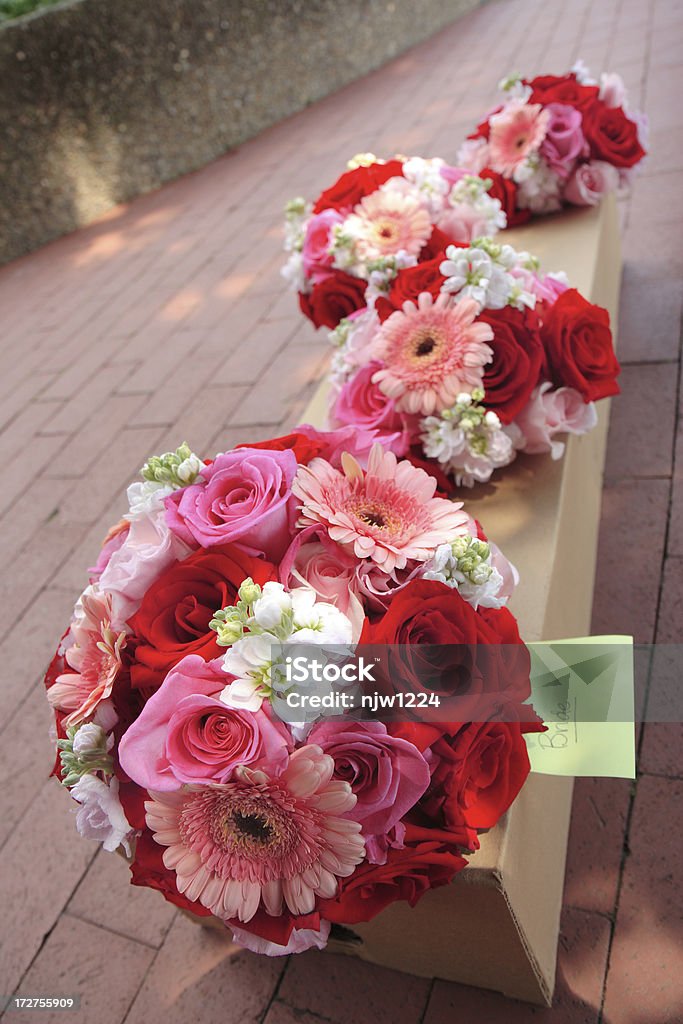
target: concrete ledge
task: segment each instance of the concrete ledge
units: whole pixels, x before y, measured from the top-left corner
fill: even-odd
[[[201,166],[270,125],[330,93],[424,39],[480,2],[476,0],[171,0],[142,4],[137,0],[74,0],[9,23],[0,30],[0,79],[3,84],[0,112],[0,181],[0,264],[98,217],[116,204]]]

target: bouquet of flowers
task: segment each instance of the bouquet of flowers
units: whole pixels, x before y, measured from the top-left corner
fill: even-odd
[[[458,163],[473,173],[502,175],[513,194],[509,225],[521,223],[533,214],[552,213],[565,205],[590,206],[598,204],[605,194],[629,185],[637,166],[646,155],[647,123],[645,115],[629,110],[626,89],[620,75],[613,73],[603,73],[598,84],[581,61],[569,73],[563,76],[545,75],[528,80],[516,75],[503,80],[500,86],[505,95],[503,102],[491,112],[462,145],[458,154]]]
[[[305,425],[289,436],[237,448],[204,462],[186,446],[149,460],[128,492],[129,510],[109,534],[46,676],[47,697],[55,713],[58,753],[54,772],[75,800],[78,832],[129,858],[133,884],[153,887],[182,909],[223,921],[242,945],[273,955],[325,944],[332,922],[348,924],[369,919],[394,899],[415,903],[426,890],[449,883],[478,845],[478,832],[492,827],[518,794],[530,768],[523,733],[543,727],[529,705],[529,658],[506,602],[516,582],[516,572],[460,505],[438,495],[433,477],[375,443],[374,431],[346,429],[325,434]],[[509,646],[516,668],[498,672],[505,714],[474,721],[381,720],[341,715],[288,723],[275,712],[289,685],[273,664],[273,644],[353,645],[412,650],[415,689],[448,695],[458,689],[467,649]],[[438,671],[427,677],[417,664],[429,643],[440,648]],[[478,693],[494,687],[495,655],[491,669],[476,679]]]
[[[316,327],[334,328],[342,318],[369,304],[373,297],[386,291],[399,270],[431,260],[452,241],[466,242],[480,235],[493,235],[508,222],[501,200],[507,194],[503,177],[493,174],[485,179],[445,163],[442,159],[396,158],[384,162],[371,154],[361,154],[350,160],[347,171],[311,205],[300,197],[289,202],[286,208],[285,250],[290,253],[282,274],[299,293],[300,308]]]
[[[386,295],[378,296],[370,307],[347,316],[329,336],[336,350],[332,361],[329,421],[331,427],[351,425],[378,430],[382,442],[398,455],[427,460],[430,471],[439,474],[444,491],[450,487],[443,474],[461,487],[488,481],[495,470],[512,462],[518,452],[562,457],[565,445],[556,435],[585,433],[596,424],[595,401],[617,393],[619,366],[614,353],[608,313],[569,287],[563,274],[542,274],[534,256],[484,237],[467,246],[450,245],[442,254],[415,267],[398,270]]]

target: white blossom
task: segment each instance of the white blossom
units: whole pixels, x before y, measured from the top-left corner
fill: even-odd
[[[586,85],[596,85],[597,83],[586,64],[582,59],[578,59],[571,68],[570,71],[574,73],[579,84]]]
[[[495,469],[503,467],[515,459],[515,428],[501,427],[497,416],[486,411],[480,406],[471,406],[463,410],[457,403],[452,409],[446,410],[438,416],[431,416],[422,420],[422,445],[426,456],[437,460],[447,474],[453,476],[458,486],[472,486],[477,482],[487,482]]]
[[[451,246],[446,251],[447,259],[440,264],[440,271],[447,278],[442,287],[442,291],[454,294],[456,301],[466,298],[473,298],[481,308],[503,308],[506,304],[512,288],[510,276],[505,272],[504,268],[493,261],[488,253],[478,248],[461,249]]]
[[[113,738],[107,737],[105,731],[98,725],[93,722],[89,722],[80,726],[74,736],[72,747],[74,754],[79,756],[93,753],[97,751],[107,752],[113,743]],[[110,739],[111,743],[107,742]]]
[[[267,631],[277,626],[281,621],[284,614],[292,610],[291,596],[285,590],[283,584],[269,580],[263,587],[262,594],[254,604],[253,614],[257,624],[262,630]]]
[[[518,180],[519,188],[517,198],[517,204],[520,209],[529,209],[536,214],[544,214],[561,210],[560,187],[560,182],[558,177],[550,168],[544,159],[538,156],[526,163],[524,173]]]
[[[288,593],[281,584],[270,582],[264,585],[262,595],[254,602],[253,614],[245,623],[243,637],[233,642],[223,658],[222,669],[236,678],[221,692],[220,699],[229,706],[255,711],[260,708],[262,701],[283,688],[278,669],[274,675],[273,650],[290,643],[340,645],[350,645],[354,636],[351,620],[333,605],[316,600],[316,593],[310,588],[302,587]]]
[[[119,789],[118,781],[114,776],[108,784],[93,775],[84,775],[71,789],[71,795],[80,805],[76,813],[76,827],[81,836],[101,842],[106,852],[114,852],[119,846],[123,847],[127,856],[131,857],[130,837],[133,830],[126,817],[118,795]]]

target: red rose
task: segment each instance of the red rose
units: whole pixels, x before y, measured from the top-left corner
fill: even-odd
[[[119,767],[116,774],[119,781],[119,799],[127,819],[134,830],[141,831],[146,828],[146,820],[145,803],[149,798],[148,791],[130,780]]]
[[[616,167],[628,168],[639,162],[646,154],[640,142],[636,123],[628,118],[621,107],[609,107],[601,101],[584,115],[582,125],[585,137],[590,147],[590,158],[604,161]]]
[[[528,403],[532,391],[539,381],[539,374],[544,361],[544,351],[540,336],[537,315],[531,310],[520,311],[509,306],[498,310],[484,309],[477,319],[489,324],[494,332],[493,340],[489,343],[494,353],[492,362],[485,367],[483,385],[485,392],[485,405],[497,413],[503,423],[510,423]]]
[[[393,177],[402,176],[403,162],[395,159],[384,163],[376,163],[344,172],[333,186],[323,192],[316,202],[313,211],[316,215],[326,209],[348,210],[357,205],[363,197],[377,190],[384,182]]]
[[[430,238],[421,249],[419,257],[419,263],[423,263],[438,258],[442,261],[445,257],[445,251],[448,246],[453,245],[460,247],[468,247],[469,243],[465,243],[453,240],[450,236],[434,225]]]
[[[447,829],[468,827],[476,831],[493,827],[508,809],[518,794],[530,771],[529,758],[523,732],[530,728],[514,721],[492,721],[464,724],[456,733],[444,735],[431,746],[431,751],[436,760],[429,789],[420,803],[420,808],[436,823]]]
[[[476,843],[476,838],[463,832],[459,835],[436,829],[407,824],[403,849],[389,849],[385,865],[361,864],[350,877],[339,881],[340,890],[336,898],[320,902],[319,909],[322,917],[338,924],[352,924],[370,920],[385,907],[396,900],[406,900],[412,907],[430,889],[449,884],[457,873],[468,864],[459,851],[460,845],[470,848],[470,842]]]
[[[581,85],[573,74],[565,76],[538,76],[528,83],[532,89],[532,93],[529,99],[529,103],[539,103],[544,105],[552,103],[558,103],[570,105],[580,109],[588,107],[597,100],[599,93],[598,86]]]
[[[302,312],[318,327],[325,326],[331,329],[335,328],[341,320],[356,311],[365,307],[365,291],[368,283],[341,270],[336,270],[314,285],[310,294],[299,293],[299,301]]]
[[[278,579],[275,567],[262,559],[250,557],[233,544],[197,551],[184,560],[176,563],[163,573],[148,590],[139,609],[129,622],[135,636],[131,642],[133,654],[130,670],[132,685],[139,688],[158,689],[170,669],[188,654],[198,654],[208,661],[222,655],[223,649],[216,644],[216,633],[209,628],[209,622],[217,610],[235,602],[240,584],[250,575],[259,584]]]
[[[314,437],[310,437],[300,431],[295,431],[287,435],[265,441],[244,443],[236,446],[238,448],[254,448],[278,451],[291,450],[294,454],[298,464],[306,465],[314,458],[321,455],[326,449],[327,445]]]
[[[609,318],[607,311],[583,298],[577,290],[569,289],[560,295],[545,316],[541,326],[541,337],[552,382],[559,386],[570,386],[580,392],[586,402],[593,401],[619,393],[619,387],[616,381],[620,368],[613,349]]]
[[[490,179],[492,184],[488,192],[489,196],[500,201],[502,209],[506,215],[508,228],[518,226],[527,222],[532,216],[530,209],[517,209],[517,203],[518,187],[513,180],[498,173],[490,168],[486,167],[480,173],[481,178]]]
[[[399,271],[393,281],[388,296],[377,301],[376,308],[382,322],[395,311],[402,308],[404,302],[408,300],[416,302],[419,295],[423,292],[428,292],[435,298],[439,295],[442,285],[446,279],[439,269],[440,265],[446,257],[444,253],[435,258]]]
[[[520,637],[515,619],[507,609],[473,609],[457,591],[438,581],[415,580],[395,594],[386,612],[374,623],[366,619],[360,641],[364,645],[381,645],[381,661],[377,667],[377,689],[386,692],[401,692],[437,694],[441,705],[419,715],[424,718],[426,713],[436,721],[470,721],[478,717],[487,720],[503,704],[509,701],[522,702],[530,695],[529,654]]]

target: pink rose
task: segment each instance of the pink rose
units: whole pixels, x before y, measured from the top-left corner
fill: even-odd
[[[341,469],[341,456],[345,452],[353,455],[362,467],[366,468],[369,455],[374,444],[379,441],[377,429],[352,426],[344,426],[334,430],[321,431],[309,424],[296,426],[295,431],[321,443],[320,457],[328,462],[336,469]]]
[[[607,162],[595,160],[577,166],[576,170],[565,186],[563,197],[567,202],[581,206],[593,206],[598,204],[604,195],[614,191],[618,188],[620,182],[618,169]]]
[[[254,713],[226,706],[216,696],[231,679],[222,669],[222,659],[207,662],[199,655],[188,655],[169,672],[161,686],[146,703],[140,715],[126,731],[119,744],[119,758],[122,768],[133,781],[144,788],[161,791],[177,790],[184,784],[206,785],[227,782],[237,765],[267,764],[270,773],[285,767],[288,759],[288,735],[285,727],[272,721],[263,710]]]
[[[357,803],[347,816],[361,823],[364,835],[385,835],[416,803],[425,792],[430,782],[429,766],[419,750],[409,741],[389,735],[384,724],[379,722],[356,722],[335,720],[318,723],[309,734],[308,742],[318,745],[335,760],[335,777],[348,782],[357,798]]]
[[[516,424],[521,430],[524,436],[524,443],[521,450],[530,454],[540,454],[550,451],[552,458],[557,459],[561,457],[564,451],[564,443],[552,440],[557,433],[582,434],[593,428],[598,420],[594,403],[586,403],[580,393],[573,388],[565,387],[554,390],[549,382],[545,382],[533,392],[529,403],[516,419]]]
[[[551,306],[562,293],[569,289],[565,274],[555,275],[551,273],[539,275],[533,271],[522,268],[512,268],[512,276],[519,280],[524,290],[529,292],[535,296],[537,300],[546,302]]]
[[[491,553],[491,565],[502,576],[502,583],[495,596],[498,607],[502,607],[508,602],[519,582],[519,573],[515,566],[511,563],[494,542],[488,541]]]
[[[580,111],[569,105],[557,103],[550,103],[545,108],[551,115],[546,135],[541,145],[541,153],[550,167],[560,178],[565,179],[569,174],[576,159],[584,153],[586,144],[582,129],[582,115]]]
[[[114,533],[110,533],[103,543],[97,558],[95,565],[87,569],[90,578],[90,582],[93,583],[97,581],[108,564],[113,554],[120,549],[126,539],[130,524],[126,522]]]
[[[371,351],[371,344],[381,324],[379,317],[375,309],[363,308],[355,311],[346,318],[349,323],[350,328],[344,348],[344,363],[352,367],[359,368],[366,365],[372,360]]]
[[[451,238],[464,242],[480,237],[489,233],[489,220],[487,216],[479,212],[471,205],[467,203],[458,203],[457,205],[446,208],[439,216],[436,223],[438,228]]]
[[[120,630],[139,608],[143,598],[150,586],[171,564],[189,555],[190,547],[166,525],[163,511],[134,520],[126,533],[121,535],[124,539],[120,547],[112,552],[99,578],[100,588],[111,595],[112,609],[112,627]]]
[[[397,822],[387,834],[366,837],[366,856],[369,864],[383,865],[387,863],[389,851],[393,849],[401,850],[405,848],[404,841],[407,827],[401,822]],[[431,751],[428,747],[423,756],[431,758]]]
[[[312,216],[308,222],[302,252],[304,273],[315,281],[317,272],[321,270],[325,276],[333,261],[329,250],[331,242],[331,233],[334,226],[343,222],[344,218],[337,210],[330,208]]]
[[[369,607],[376,611],[386,611],[392,599],[413,580],[421,576],[423,569],[423,564],[418,564],[408,570],[398,570],[394,569],[392,573],[387,573],[383,568],[366,561],[357,566],[356,575],[358,590]]]
[[[408,449],[410,440],[405,417],[396,411],[395,402],[387,397],[372,380],[373,375],[383,365],[375,361],[362,368],[343,385],[331,412],[331,425],[336,426],[355,425],[359,427],[378,430],[377,438],[384,446],[399,456],[405,455]]]
[[[253,555],[264,555],[269,561],[277,562],[289,543],[294,508],[290,500],[292,483],[298,466],[293,451],[241,448],[217,456],[216,460],[202,472],[203,482],[178,490],[165,499],[166,517],[169,527],[189,545],[207,547],[234,542]]]
[[[312,526],[299,531],[282,560],[280,568],[280,581],[289,589],[299,586],[308,586],[315,591],[320,601],[334,605],[352,621],[354,643],[359,639],[365,616],[363,606],[358,596],[359,587],[356,577],[357,560],[348,555],[340,546],[331,541],[322,527]]]

